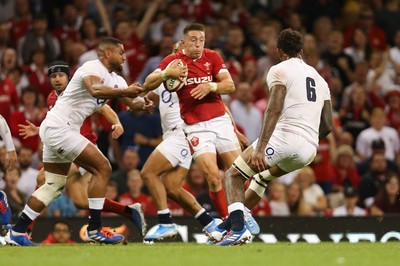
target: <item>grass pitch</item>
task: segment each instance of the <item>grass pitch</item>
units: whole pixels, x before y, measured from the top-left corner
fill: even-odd
[[[301,243],[292,244],[288,243],[267,244],[261,243],[253,243],[248,245],[233,247],[221,247],[201,245],[193,243],[158,243],[153,245],[133,244],[112,246],[83,244],[69,245],[55,245],[32,247],[22,247],[0,246],[0,265],[53,266],[61,266],[65,265],[72,266],[79,265],[92,266],[137,266],[176,266],[185,265],[189,266],[230,265],[234,266],[239,265],[250,266],[263,265],[270,266],[274,265],[285,266],[305,265],[318,266],[322,265],[367,266],[382,266],[400,265],[400,242],[390,242],[388,243],[342,243],[338,244],[328,243],[313,244]]]

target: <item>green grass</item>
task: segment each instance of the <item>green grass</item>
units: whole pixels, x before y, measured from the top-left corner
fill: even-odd
[[[150,266],[154,265],[163,266],[176,266],[183,265],[187,266],[232,265],[254,266],[263,265],[269,266],[276,265],[283,266],[306,265],[317,266],[322,265],[326,266],[330,265],[379,266],[400,265],[400,242],[390,242],[388,243],[359,243],[355,244],[345,243],[336,244],[332,243],[309,244],[305,243],[292,244],[288,243],[269,244],[259,243],[253,243],[249,245],[233,247],[221,247],[201,245],[193,243],[186,244],[180,243],[160,243],[152,245],[135,244],[111,246],[86,244],[41,246],[35,247],[22,247],[0,246],[0,265],[53,266],[61,266],[65,265],[72,266],[78,265],[93,266]]]

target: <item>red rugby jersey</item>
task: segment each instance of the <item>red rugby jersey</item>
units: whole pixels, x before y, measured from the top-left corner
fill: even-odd
[[[163,59],[158,68],[164,70],[169,63],[175,59],[180,59],[187,63],[188,69],[188,75],[185,86],[177,92],[179,99],[181,115],[182,118],[186,124],[194,124],[200,122],[209,120],[213,118],[221,116],[225,114],[225,107],[220,95],[211,91],[207,96],[200,100],[194,98],[190,95],[190,91],[198,85],[202,83],[217,82],[216,75],[223,71],[228,71],[220,55],[216,52],[205,48],[200,59],[193,59],[184,54],[182,51],[172,54]]]

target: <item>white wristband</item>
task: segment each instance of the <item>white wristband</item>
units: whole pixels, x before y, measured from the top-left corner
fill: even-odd
[[[211,91],[214,92],[217,90],[217,83],[215,82],[209,82],[210,88]]]

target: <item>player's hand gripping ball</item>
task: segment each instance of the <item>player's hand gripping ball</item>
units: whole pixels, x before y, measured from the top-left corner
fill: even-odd
[[[175,92],[182,88],[185,84],[187,76],[187,70],[186,72],[186,76],[181,79],[177,79],[175,78],[169,77],[164,81],[163,82],[164,86],[168,91]],[[168,64],[166,68],[167,69],[171,67],[178,66],[178,67],[187,66],[187,65],[183,60],[179,59],[175,59]]]

